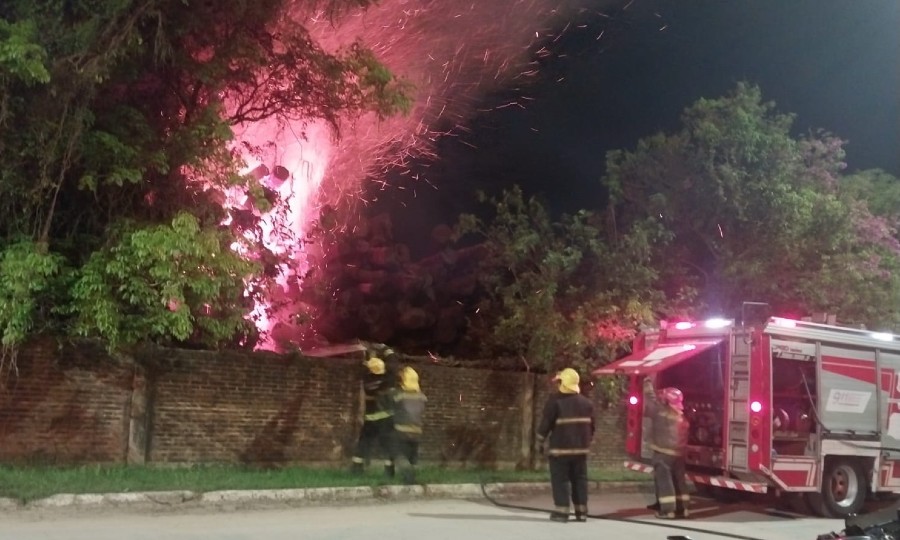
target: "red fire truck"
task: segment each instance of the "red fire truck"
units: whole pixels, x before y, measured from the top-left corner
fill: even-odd
[[[890,334],[774,317],[754,327],[738,325],[733,321],[720,319],[662,324],[659,329],[638,335],[631,355],[594,371],[594,375],[621,375],[630,377],[626,435],[627,468],[650,473],[649,420],[643,413],[642,383],[645,376],[655,375],[657,388],[678,387],[684,394],[686,415],[691,426],[686,459],[689,479],[700,489],[726,495],[734,490],[758,493],[776,492],[822,516],[844,517],[859,511],[867,497],[880,493],[900,493],[900,338]]]

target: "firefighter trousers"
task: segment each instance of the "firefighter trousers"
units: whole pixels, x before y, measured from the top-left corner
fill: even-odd
[[[668,517],[687,517],[688,513],[687,507],[690,499],[685,478],[685,462],[683,457],[670,455],[654,451],[652,461],[656,494],[659,505],[659,514]]]
[[[574,507],[576,518],[582,518],[587,514],[588,491],[587,455],[578,455],[548,456],[549,468],[554,506],[554,514],[564,514],[568,516],[570,501]]]
[[[419,445],[419,438],[415,436],[397,431],[394,438],[395,447],[393,459],[399,470],[404,483],[412,485],[415,481],[415,467],[418,461]]]
[[[394,452],[393,438],[394,434],[393,418],[384,418],[384,419],[364,421],[358,441],[356,450],[352,459],[354,466],[360,468],[364,465],[368,465],[376,449],[380,448],[385,460],[385,467],[393,467],[392,457]]]

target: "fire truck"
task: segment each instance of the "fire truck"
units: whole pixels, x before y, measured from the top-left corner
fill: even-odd
[[[689,445],[686,451],[687,478],[701,491],[722,496],[739,492],[776,493],[804,509],[826,517],[845,517],[859,512],[867,497],[900,492],[900,338],[894,335],[835,325],[772,317],[750,327],[723,319],[661,323],[660,328],[637,335],[630,355],[596,370],[592,374],[628,376],[626,427],[626,468],[650,473],[649,418],[644,415],[642,387],[644,377],[655,376],[656,388],[675,387],[683,391],[686,416],[690,423]]]

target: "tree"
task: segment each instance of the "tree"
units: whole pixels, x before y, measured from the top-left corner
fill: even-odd
[[[368,5],[370,0],[289,2],[285,0],[218,2],[171,0],[94,0],[86,2],[11,0],[0,5],[0,216],[0,325],[5,353],[35,330],[51,330],[101,337],[118,346],[144,339],[211,346],[241,340],[252,345],[252,324],[246,319],[261,281],[279,260],[259,246],[259,213],[279,204],[277,197],[249,176],[240,176],[232,125],[272,118],[328,121],[336,130],[341,115],[374,111],[383,117],[409,109],[408,87],[378,63],[372,52],[358,45],[333,55],[314,43],[301,22],[289,16],[295,6],[326,7],[337,17],[347,9]],[[235,191],[249,195],[246,207],[229,212],[222,207],[226,194]],[[255,261],[250,265],[233,247]]]
[[[653,310],[660,299],[651,286],[657,274],[648,264],[652,245],[661,238],[658,227],[634,227],[628,235],[610,239],[598,215],[582,210],[555,223],[536,198],[525,199],[519,188],[514,188],[490,201],[497,213],[488,224],[472,215],[461,215],[457,230],[458,237],[473,234],[487,246],[487,256],[481,263],[479,276],[484,299],[470,319],[469,338],[481,344],[486,355],[520,357],[529,367],[539,370],[551,370],[571,366],[581,369],[613,359],[621,346],[629,341],[639,325],[653,320]]]
[[[634,151],[611,151],[603,184],[610,190],[610,208],[619,229],[627,231],[653,220],[672,233],[672,243],[657,246],[653,263],[660,271],[659,287],[672,299],[681,291],[694,289],[700,293],[692,313],[737,314],[742,301],[765,301],[777,312],[799,315],[817,311],[837,312],[843,321],[891,327],[900,322],[900,282],[895,278],[900,252],[890,231],[872,231],[873,216],[848,187],[842,190],[843,141],[822,131],[798,139],[790,134],[793,116],[777,113],[773,103],[763,102],[759,88],[740,83],[735,90],[720,99],[701,99],[684,111],[681,131],[641,139]]]

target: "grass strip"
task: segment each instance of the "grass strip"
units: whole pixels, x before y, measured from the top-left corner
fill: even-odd
[[[223,490],[254,490],[388,485],[398,482],[384,477],[381,466],[374,466],[362,475],[350,475],[347,469],[335,469],[292,467],[269,469],[224,465],[210,465],[172,468],[168,467],[91,465],[74,467],[22,467],[0,466],[0,496],[26,502],[57,494],[116,493],[181,490],[200,492]],[[486,482],[542,482],[550,480],[547,470],[528,471],[460,469],[425,466],[417,469],[417,482],[424,484],[454,484]],[[647,481],[649,476],[619,468],[591,468],[589,478],[593,481]]]

